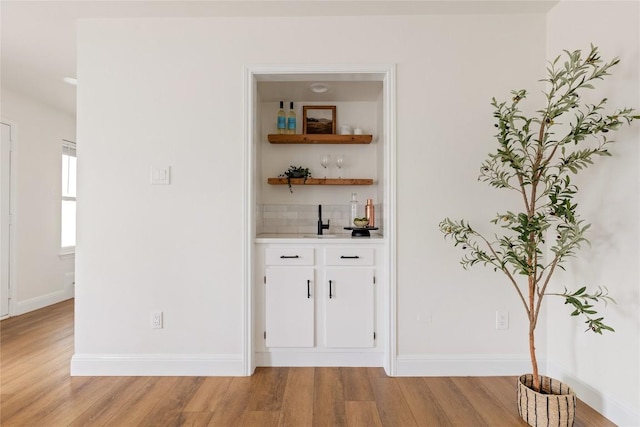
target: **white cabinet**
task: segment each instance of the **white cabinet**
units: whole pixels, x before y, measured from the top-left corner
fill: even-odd
[[[324,316],[324,346],[338,348],[361,348],[374,346],[374,307],[375,274],[373,269],[374,261],[374,248],[344,246],[338,247],[326,248],[324,262],[324,283],[327,288]]]
[[[339,267],[326,268],[325,277],[328,287],[326,298],[324,317],[324,343],[326,347],[339,348],[365,348],[374,346],[374,273],[373,268]]]
[[[314,274],[314,269],[309,267],[305,268],[297,267],[268,267],[266,271],[265,303],[266,325],[265,338],[267,347],[314,347],[314,294],[313,290]]]
[[[287,247],[265,249],[265,285],[264,299],[265,315],[265,328],[264,339],[267,347],[313,347],[315,340],[315,307],[313,287],[315,283],[314,278],[315,252],[313,248]]]
[[[258,364],[262,366],[381,366],[382,355],[376,335],[380,319],[380,284],[376,283],[377,263],[380,247],[374,244],[360,244],[310,243],[297,245],[291,244],[266,244],[258,246],[258,271],[263,272],[256,290],[256,351],[258,355]]]

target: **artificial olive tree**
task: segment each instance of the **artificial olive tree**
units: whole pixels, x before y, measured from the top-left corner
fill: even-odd
[[[486,182],[493,187],[516,192],[521,200],[521,210],[500,212],[491,222],[497,226],[497,233],[491,238],[478,232],[465,220],[444,219],[439,225],[442,232],[465,250],[461,263],[465,269],[477,264],[485,265],[504,273],[521,300],[529,321],[529,346],[535,390],[540,390],[535,341],[535,332],[543,300],[546,295],[560,296],[573,308],[571,316],[584,316],[587,329],[599,334],[606,330],[613,331],[596,312],[593,303],[613,301],[603,286],[590,293],[584,286],[574,292],[566,289],[561,293],[550,293],[548,288],[555,271],[585,243],[589,224],[580,219],[574,195],[579,191],[571,177],[587,168],[597,157],[610,156],[609,147],[614,142],[610,137],[612,132],[640,117],[630,108],[619,109],[609,113],[605,112],[606,98],[594,104],[584,103],[579,95],[594,88],[593,84],[609,75],[610,69],[620,62],[618,58],[605,63],[601,59],[597,47],[592,46],[586,58],[579,49],[572,52],[566,51],[548,65],[545,91],[546,105],[530,117],[520,110],[528,95],[525,90],[512,91],[511,102],[500,102],[493,100],[497,147],[481,165],[479,180]],[[548,258],[543,255],[548,242],[550,254]]]

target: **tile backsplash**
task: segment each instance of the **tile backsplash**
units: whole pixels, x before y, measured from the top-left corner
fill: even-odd
[[[263,204],[257,206],[256,219],[256,232],[259,234],[266,233],[289,234],[317,234],[318,209],[318,205],[274,204]],[[327,220],[331,221],[329,230],[324,230],[324,234],[347,234],[351,232],[343,228],[350,226],[350,206],[347,204],[322,204],[322,221],[326,224]],[[376,215],[376,225],[381,220],[380,216]]]

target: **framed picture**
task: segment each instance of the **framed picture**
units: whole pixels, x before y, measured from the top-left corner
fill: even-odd
[[[303,106],[303,134],[336,134],[336,106]]]

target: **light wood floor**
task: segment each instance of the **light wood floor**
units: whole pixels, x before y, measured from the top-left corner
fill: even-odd
[[[277,426],[361,426],[365,427],[442,426],[527,426],[518,417],[515,402],[515,377],[459,377],[395,378],[387,377],[381,368],[259,368],[252,377],[69,377],[69,364],[73,349],[73,300],[0,322],[1,334],[1,403],[0,426],[56,427],[61,426],[258,426],[262,427]],[[576,426],[614,426],[584,403],[578,402]]]

